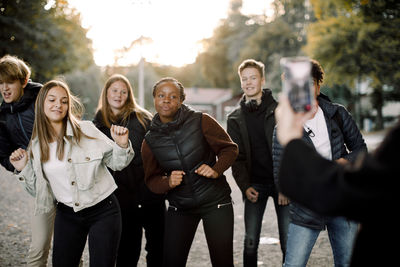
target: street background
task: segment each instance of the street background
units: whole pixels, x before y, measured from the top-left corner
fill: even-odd
[[[400,117],[400,0],[354,0],[350,1],[328,0],[217,0],[164,0],[105,0],[89,1],[67,0],[32,0],[27,1],[0,1],[0,58],[8,54],[17,56],[26,61],[32,70],[31,80],[44,83],[56,77],[64,79],[75,95],[79,96],[85,107],[85,119],[93,118],[104,83],[112,74],[123,74],[130,82],[139,105],[154,114],[152,88],[156,81],[167,76],[174,77],[184,85],[187,96],[185,103],[222,121],[238,102],[242,94],[241,83],[236,71],[243,60],[252,58],[265,64],[266,88],[271,88],[275,97],[281,90],[281,73],[280,61],[283,57],[304,56],[319,60],[326,74],[321,89],[333,102],[342,104],[351,113],[359,128],[365,131],[368,145],[372,149],[380,141],[385,128]],[[30,219],[33,200],[17,182],[8,177],[0,177],[0,266],[23,266],[30,241]],[[281,251],[272,238],[278,238],[273,203],[269,202],[265,215],[259,251],[260,266],[279,266],[281,262]],[[236,266],[242,266],[243,228],[243,206],[240,193],[228,170],[226,174],[233,190],[235,218],[234,252]],[[189,257],[188,266],[211,266],[201,224],[198,229]],[[332,266],[332,256],[326,233],[322,232],[315,246],[308,266]],[[87,267],[88,258],[86,249],[83,262]],[[143,256],[138,266],[145,266]]]

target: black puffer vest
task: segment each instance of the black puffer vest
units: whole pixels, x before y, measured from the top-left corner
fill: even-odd
[[[226,181],[226,177],[222,175],[216,179],[207,178],[196,174],[195,171],[200,165],[205,164],[212,166],[215,164],[216,156],[203,135],[201,125],[202,113],[194,111],[185,105],[181,106],[173,122],[162,124],[157,113],[150,126],[150,131],[146,134],[145,139],[164,172],[168,175],[175,170],[183,170],[185,173],[182,183],[174,189],[170,190],[167,196],[170,206],[184,210],[196,208],[200,208],[218,204],[222,201],[230,201],[230,188]]]

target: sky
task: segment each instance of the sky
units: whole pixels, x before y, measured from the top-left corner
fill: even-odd
[[[137,64],[142,55],[148,61],[166,65],[181,66],[194,62],[202,47],[200,41],[205,38],[211,37],[220,20],[227,17],[227,13],[229,6],[229,0],[116,0],[112,1],[106,0],[69,0],[70,5],[78,10],[81,14],[83,27],[88,29],[87,37],[93,41],[94,57],[96,64],[102,66],[115,64],[115,55],[121,55],[118,59],[118,65],[126,65]],[[270,12],[269,6],[272,0],[243,0],[242,14],[264,14]],[[122,54],[117,52],[130,45],[133,41],[137,40],[142,36],[151,38],[151,41],[145,42],[141,45],[137,43],[129,53]]]

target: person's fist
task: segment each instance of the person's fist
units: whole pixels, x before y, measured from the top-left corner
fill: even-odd
[[[172,171],[169,177],[169,185],[171,188],[175,188],[176,186],[180,185],[183,179],[183,177],[185,174],[185,172],[180,170],[174,170],[176,171]]]
[[[258,201],[258,196],[259,194],[257,190],[252,187],[249,187],[245,192],[247,198],[250,202],[255,203]]]
[[[28,160],[28,155],[26,151],[24,149],[20,148],[12,152],[12,153],[9,158],[10,162],[14,167],[17,171],[21,171],[25,166]]]
[[[128,128],[122,126],[112,125],[110,129],[111,135],[111,136],[113,139],[117,144],[118,145],[123,148],[127,148],[129,144],[129,132]]]
[[[209,178],[217,178],[219,176],[217,172],[210,167],[210,166],[206,164],[202,164],[200,167],[195,170],[195,173],[202,176]]]

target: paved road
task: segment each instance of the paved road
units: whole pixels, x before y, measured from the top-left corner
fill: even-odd
[[[30,242],[30,225],[29,221],[30,215],[33,205],[33,198],[26,193],[17,182],[9,177],[0,177],[0,267],[13,266],[24,266],[26,262],[25,258]],[[277,225],[272,199],[270,199],[264,216],[263,227],[261,235],[261,243],[259,249],[259,266],[280,266],[282,258],[279,246],[279,244],[268,244],[269,238],[278,238]],[[241,198],[241,194],[232,177],[229,169],[226,174],[232,189],[232,197],[234,201],[235,222],[234,235],[234,256],[235,266],[242,266],[242,255],[244,228],[243,217],[243,204]],[[202,225],[200,224],[191,248],[187,266],[194,267],[211,266],[208,253],[206,242],[204,237]],[[320,235],[314,248],[311,255],[308,266],[316,266],[320,267],[329,266],[333,266],[332,253],[326,231],[323,231]],[[375,135],[366,135],[365,139],[371,151],[382,140],[382,133]],[[146,266],[143,252],[138,266]],[[85,250],[84,257],[84,266],[88,266],[88,261],[87,250]]]
[[[1,177],[0,202],[0,266],[24,266],[26,262],[25,257],[29,246],[30,238],[30,225],[29,221],[31,208],[33,207],[32,198],[22,189],[18,182],[8,177]],[[239,189],[235,184],[231,176],[230,169],[226,173],[233,189],[232,196],[235,202],[234,209],[235,214],[234,243],[234,252],[235,266],[242,266],[242,249],[244,229],[243,218],[243,206]],[[208,251],[203,231],[202,225],[200,224],[197,232],[190,252],[187,266],[199,267],[202,266],[211,266],[209,258]],[[320,237],[310,260],[311,266],[328,266],[332,264],[329,245],[325,232]],[[259,266],[279,266],[281,259],[281,252],[278,244],[260,244],[259,254]],[[276,218],[272,201],[267,204],[267,210],[264,218],[262,234],[262,241],[269,237],[278,238]],[[145,266],[145,254],[143,251],[139,264],[139,266]],[[88,266],[88,258],[86,249],[84,256],[84,266]]]

